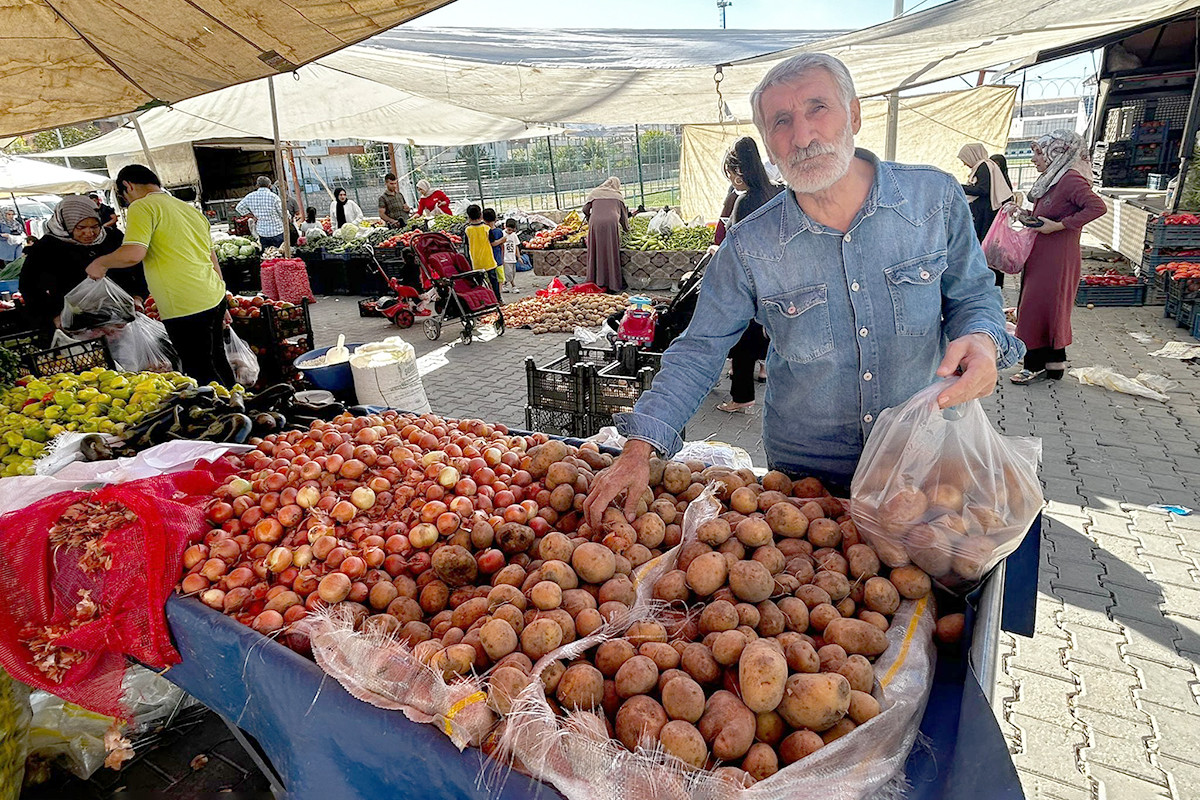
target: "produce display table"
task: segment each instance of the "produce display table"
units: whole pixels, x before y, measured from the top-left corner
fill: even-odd
[[[670,288],[705,255],[705,251],[676,250],[646,251],[621,249],[622,272],[627,288],[635,290],[665,290]],[[545,250],[531,250],[525,251],[530,255],[534,274],[540,277],[568,277],[585,278],[587,271],[587,261],[586,248],[553,248]]]
[[[376,798],[398,794],[415,798],[503,798],[510,800],[559,797],[555,789],[512,772],[497,795],[488,791],[483,779],[496,780],[495,765],[476,750],[459,751],[435,726],[411,722],[399,712],[380,709],[352,697],[313,663],[281,645],[269,644],[259,634],[195,600],[172,596],[167,603],[167,619],[182,661],[163,675],[258,740],[291,797]],[[990,692],[1000,627],[1013,632],[1032,635],[1040,541],[1040,517],[1020,547],[968,602],[967,619],[975,632],[973,645],[957,657],[940,649],[932,691],[920,729],[932,746],[915,746],[906,766],[910,800],[945,800],[969,797],[975,800],[1017,800],[1024,796],[1005,741],[990,708],[988,697],[974,673],[982,674]]]

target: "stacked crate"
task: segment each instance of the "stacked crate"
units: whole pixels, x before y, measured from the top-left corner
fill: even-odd
[[[290,381],[298,377],[293,365],[295,358],[314,349],[314,339],[309,308],[309,302],[306,298],[300,304],[290,308],[280,309],[270,305],[262,305],[260,317],[233,318],[233,327],[238,336],[251,348],[258,360],[261,369],[257,386],[261,387],[284,381]]]

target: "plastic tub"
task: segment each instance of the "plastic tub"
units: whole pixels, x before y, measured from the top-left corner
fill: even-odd
[[[6,291],[11,293],[15,293],[19,291],[19,279],[15,280],[0,281],[0,292]]]
[[[348,390],[353,391],[353,376],[349,361],[334,365],[308,368],[304,366],[305,362],[318,358],[326,353],[332,346],[313,350],[295,359],[294,366],[317,388],[326,390],[336,394]],[[352,353],[364,343],[346,343],[345,347]]]

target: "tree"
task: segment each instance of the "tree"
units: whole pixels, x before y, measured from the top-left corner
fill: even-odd
[[[639,139],[643,163],[666,164],[674,164],[678,162],[680,155],[680,135],[674,131],[648,130],[640,133]]]
[[[46,152],[76,145],[102,135],[100,130],[94,123],[76,126],[69,126],[38,132],[27,139],[23,137],[17,137],[5,150],[12,154],[21,155]],[[93,170],[102,170],[106,168],[106,159],[100,155],[93,157],[76,157],[71,160],[71,166],[78,169]],[[64,159],[52,159],[52,161],[65,165]],[[61,133],[61,145],[59,139]]]

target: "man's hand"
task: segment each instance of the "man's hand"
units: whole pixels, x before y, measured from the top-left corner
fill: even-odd
[[[1052,234],[1064,230],[1065,226],[1060,222],[1043,217],[1038,217],[1043,222],[1043,226],[1033,229],[1042,234]]]
[[[622,453],[612,465],[597,476],[584,503],[585,516],[594,532],[601,528],[603,514],[611,502],[623,492],[627,495],[624,511],[629,522],[633,522],[636,508],[643,491],[648,488],[649,472],[649,459],[652,452],[651,444],[641,440],[628,440]]]
[[[232,322],[232,318],[229,309],[226,309],[224,314],[223,321],[223,328],[230,328]]]
[[[108,270],[105,266],[99,264],[98,261],[92,261],[86,269],[86,275],[94,280],[99,280],[104,278]]]
[[[996,346],[989,335],[982,333],[973,333],[951,341],[936,374],[942,378],[952,377],[961,367],[961,375],[938,396],[938,406],[943,409],[975,399],[990,395],[994,390],[997,379],[996,361],[997,357]]]

